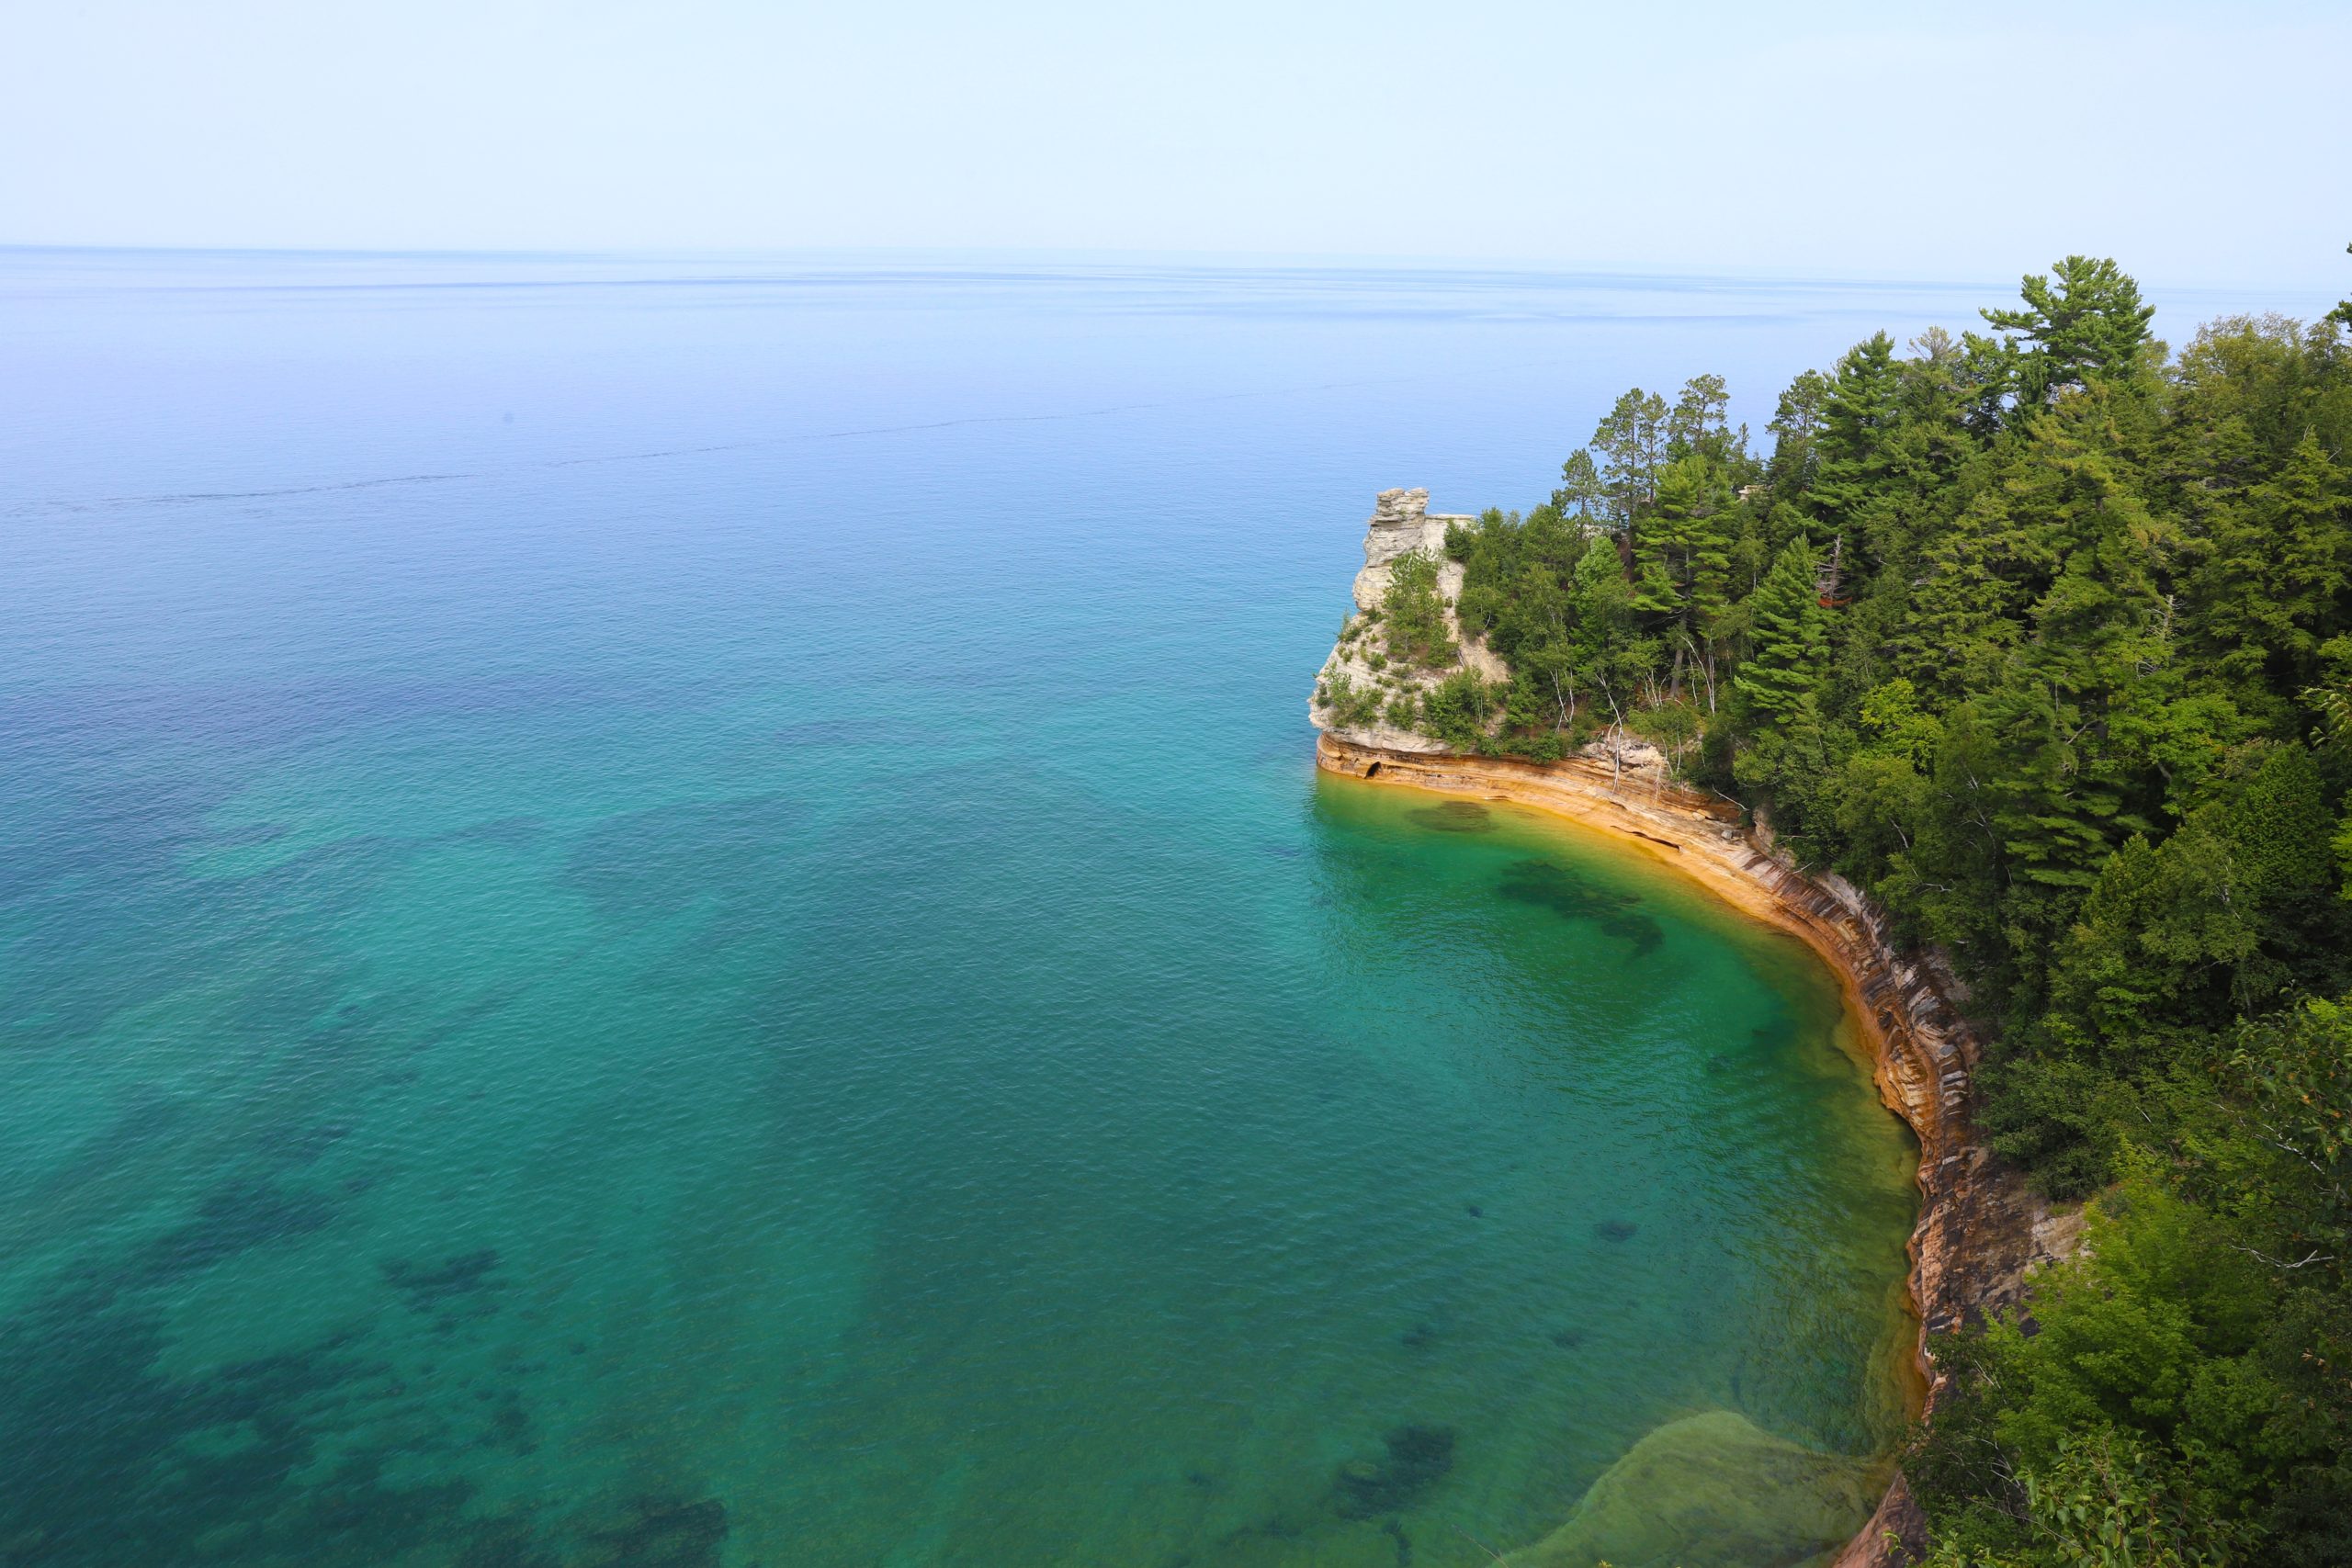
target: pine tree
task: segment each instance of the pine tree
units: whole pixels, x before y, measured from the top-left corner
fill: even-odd
[[[1721,466],[1745,458],[1747,432],[1744,424],[1734,432],[1727,423],[1729,395],[1724,377],[1708,374],[1695,377],[1686,383],[1666,422],[1667,453],[1671,457],[1699,455]]]
[[[1676,459],[1659,471],[1655,505],[1636,522],[1633,531],[1634,608],[1662,619],[1656,628],[1668,645],[1677,681],[1687,662],[1698,665],[1705,677],[1709,706],[1713,706],[1715,670],[1730,605],[1734,513],[1733,496],[1718,468],[1705,457],[1693,455]]]
[[[1665,456],[1667,407],[1662,398],[1636,387],[1624,393],[1596,428],[1589,447],[1600,458],[1599,471],[1607,497],[1612,525],[1623,527],[1646,508],[1654,497],[1657,474]]]
[[[1918,688],[1955,701],[1969,693],[1988,690],[2023,634],[2023,611],[2044,589],[2055,558],[2037,541],[2014,525],[2000,491],[1981,491],[1929,547],[1923,578],[1912,594],[1913,617],[1903,644],[1900,666]]]
[[[1882,331],[1841,357],[1822,406],[1821,427],[1815,440],[1815,472],[1811,492],[1818,539],[1848,532],[1860,543],[1862,512],[1887,470],[1885,443],[1895,420],[1901,381],[1891,339]]]
[[[1804,539],[1795,539],[1783,547],[1750,601],[1752,652],[1733,680],[1745,708],[1752,715],[1769,718],[1785,717],[1811,701],[1822,686],[1826,652],[1828,615],[1818,603],[1815,554]]]
[[[1998,330],[2019,334],[2027,347],[2013,344],[2009,358],[2017,419],[2022,420],[2046,404],[2060,389],[2085,387],[2097,380],[2143,378],[2148,370],[2144,354],[2154,307],[2143,304],[2136,283],[2111,260],[2070,255],[2054,265],[2055,288],[2051,276],[2029,275],[2021,280],[2022,309],[1982,310],[1984,321]]]
[[[2352,621],[2352,483],[2313,436],[2306,433],[2276,477],[2217,505],[2210,524],[2210,552],[2190,584],[2205,649],[2220,669],[2245,685],[2283,694],[2300,690],[2317,680],[2317,649]]]
[[[2060,555],[2062,563],[2029,612],[2031,631],[1984,702],[1986,718],[2007,750],[2005,807],[1997,815],[2017,875],[2053,887],[2086,887],[2121,835],[2151,825],[2133,809],[2133,773],[2112,721],[2139,684],[2165,661],[2154,554],[2166,531],[2149,513],[2087,400],[2037,426],[2035,452],[2005,489],[2013,526],[2035,545]]]
[[[1568,627],[1566,637],[1571,676],[1601,694],[1604,700],[1612,703],[1631,672],[1626,669],[1633,597],[1617,553],[1604,539],[1585,552],[1577,563],[1568,590]]]
[[[1832,385],[1830,378],[1818,370],[1809,369],[1799,374],[1779,398],[1774,416],[1767,427],[1776,439],[1767,471],[1767,480],[1779,505],[1808,490],[1815,479],[1817,435]]]
[[[1552,492],[1551,503],[1565,517],[1572,517],[1581,525],[1590,525],[1597,515],[1607,515],[1610,494],[1600,477],[1589,449],[1578,447],[1562,465],[1562,485]]]

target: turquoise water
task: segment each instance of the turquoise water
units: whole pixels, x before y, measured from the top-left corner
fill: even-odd
[[[1444,509],[1529,499],[1623,383],[1717,367],[1754,396],[1880,321],[1960,319],[1943,293],[1487,276],[447,258],[193,257],[0,253],[0,1065],[1,1560],[12,1564],[1445,1564],[1644,1552],[1629,1507],[1671,1511],[1719,1483],[1702,1461],[1782,1438],[1822,1459],[1824,1508],[1851,1510],[1903,1421],[1910,1143],[1875,1101],[1819,964],[1630,852],[1531,815],[1316,775],[1303,702],[1341,612],[1374,490],[1427,482]],[[1680,1562],[1788,1562],[1804,1530],[1702,1529]]]

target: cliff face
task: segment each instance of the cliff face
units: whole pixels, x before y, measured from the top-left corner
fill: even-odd
[[[1858,889],[1835,875],[1804,874],[1744,827],[1740,809],[1719,797],[1673,786],[1654,768],[1627,770],[1621,757],[1579,757],[1548,764],[1447,754],[1424,737],[1394,746],[1376,735],[1335,728],[1318,703],[1317,765],[1337,773],[1536,807],[1639,843],[1736,906],[1804,940],[1841,976],[1869,1041],[1881,1098],[1919,1138],[1920,1216],[1909,1243],[1911,1303],[1920,1320],[1917,1358],[1931,1414],[1944,1383],[1927,1354],[1927,1337],[2019,1300],[2030,1269],[2071,1249],[2075,1223],[2050,1215],[1978,1141],[1971,1125],[1972,1085],[1982,1046],[1950,1003],[1946,982],[1921,962],[1901,956],[1889,938],[1884,919]],[[1925,1524],[1899,1476],[1871,1522],[1838,1559],[1835,1568],[1859,1568],[1906,1560],[1885,1543],[1890,1531],[1919,1550]],[[1363,606],[1383,523],[1376,513],[1357,594]]]
[[[1379,692],[1384,700],[1399,694],[1418,695],[1457,669],[1468,667],[1491,679],[1506,674],[1500,660],[1482,646],[1464,638],[1453,607],[1463,586],[1463,567],[1444,555],[1447,526],[1475,521],[1466,515],[1428,513],[1426,489],[1381,491],[1367,527],[1363,564],[1353,583],[1355,612],[1317,676],[1309,708],[1311,722],[1357,743],[1406,752],[1442,750],[1441,743],[1381,718],[1344,727],[1328,700],[1336,680]],[[1445,604],[1445,626],[1460,652],[1453,664],[1437,669],[1411,668],[1387,661],[1382,635],[1373,619],[1383,609],[1396,559],[1418,549],[1439,563],[1438,590]]]

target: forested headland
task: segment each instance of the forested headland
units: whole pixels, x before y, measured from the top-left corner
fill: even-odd
[[[1460,668],[1433,688],[1336,694],[1464,750],[1549,759],[1594,741],[1649,740],[1684,778],[1740,799],[1804,863],[1847,875],[1885,906],[1904,940],[1947,954],[1989,1046],[1978,1118],[1992,1145],[2051,1196],[2091,1202],[2083,1255],[2041,1275],[2029,1314],[1938,1339],[1932,1350],[1956,1382],[1904,1461],[1945,1564],[2352,1562],[2352,304],[2309,323],[2275,316],[2214,321],[2175,352],[2156,338],[2138,287],[2111,262],[2070,256],[1959,338],[1933,330],[1901,348],[1882,333],[1788,387],[1761,442],[1729,423],[1724,382],[1701,376],[1673,398],[1629,390],[1564,467],[1560,489],[1524,514],[1491,511],[1446,540],[1464,570],[1458,624],[1508,665],[1504,682]],[[1428,570],[1400,569],[1385,605],[1349,633],[1382,640],[1384,668],[1452,664]]]

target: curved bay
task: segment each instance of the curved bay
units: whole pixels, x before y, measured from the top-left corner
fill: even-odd
[[[843,299],[802,290],[307,291],[262,312],[197,290],[44,297],[55,351],[14,344],[12,383],[43,388],[1,488],[0,733],[0,1553],[45,1563],[558,1568],[776,1564],[1477,1564],[1493,1551],[1642,1562],[1660,1493],[1693,1490],[1774,1552],[1852,1506],[1903,1419],[1910,1147],[1844,1043],[1836,988],[1815,961],[1630,853],[1520,811],[1317,777],[1298,713],[1343,598],[1370,491],[1396,467],[1472,495],[1541,490],[1559,428],[1515,365],[1593,353],[1589,328],[1191,309],[1094,295],[1082,313],[967,279],[947,309],[914,279]],[[1749,1464],[1813,1478],[1796,1519],[1740,1501]],[[825,441],[778,437],[992,413],[1126,410]],[[207,364],[202,399],[144,398],[133,438],[122,399]],[[1441,396],[1413,378],[1435,344],[1454,368]]]

